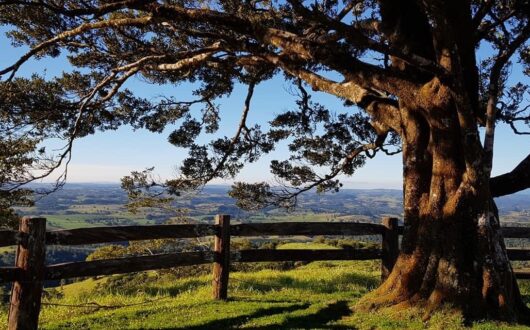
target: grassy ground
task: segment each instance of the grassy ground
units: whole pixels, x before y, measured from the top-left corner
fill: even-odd
[[[99,221],[103,216],[110,220],[115,219],[115,223],[111,225],[117,225],[130,224],[123,221],[129,221],[133,224],[140,225],[153,224],[153,222],[142,217],[123,212],[117,212],[110,215],[104,215],[83,213],[75,214],[53,214],[41,215],[47,219],[47,225],[54,229],[72,229],[104,226],[108,225]],[[90,220],[97,220],[91,223]]]
[[[313,222],[330,221],[339,220],[340,216],[334,213],[315,213],[307,212],[309,213],[304,213],[282,214],[278,215],[270,214],[259,214],[249,217],[248,221],[257,221],[278,222],[282,221],[289,222]]]
[[[229,300],[225,302],[211,301],[211,279],[209,275],[177,280],[153,273],[134,287],[119,287],[110,291],[105,284],[108,278],[80,282],[68,285],[58,290],[60,298],[47,297],[41,313],[41,329],[231,329],[235,328],[250,329],[442,329],[462,329],[462,319],[457,315],[441,312],[437,314],[427,323],[422,322],[418,312],[413,310],[397,315],[389,311],[378,313],[354,313],[352,308],[360,297],[378,285],[380,264],[376,261],[357,261],[353,262],[315,262],[287,271],[265,269],[254,272],[233,272],[230,277]],[[530,329],[522,326],[485,322],[474,324],[473,329]],[[530,303],[530,282],[520,282],[526,301]],[[0,324],[6,324],[6,306],[0,315]],[[85,307],[55,306],[47,304],[76,305]],[[296,244],[286,248],[297,248]]]

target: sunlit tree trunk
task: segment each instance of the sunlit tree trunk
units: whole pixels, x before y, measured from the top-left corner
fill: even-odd
[[[405,125],[402,129],[404,186],[404,233],[400,255],[394,268],[387,280],[372,294],[365,298],[361,304],[371,307],[416,305],[426,309],[425,317],[445,303],[461,311],[468,320],[486,317],[510,321],[523,319],[524,308],[501,234],[497,209],[490,193],[489,183],[481,156],[482,151],[477,131],[465,129],[451,102],[439,102],[444,88],[439,82],[434,81],[425,85],[421,92],[424,98],[433,101],[433,107],[427,111],[400,104],[402,118]]]

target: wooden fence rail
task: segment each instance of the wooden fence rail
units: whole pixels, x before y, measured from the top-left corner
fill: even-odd
[[[15,267],[0,267],[0,282],[14,282],[11,295],[8,323],[10,329],[37,329],[43,281],[67,278],[118,274],[183,266],[213,263],[213,298],[218,299],[227,299],[228,293],[229,270],[231,262],[267,262],[290,261],[343,260],[362,260],[381,259],[381,271],[383,279],[387,277],[396,261],[399,251],[399,237],[403,232],[403,227],[398,225],[398,219],[384,217],[381,224],[361,223],[331,223],[327,222],[295,223],[290,222],[268,223],[230,224],[230,217],[226,215],[217,215],[215,224],[192,224],[85,228],[45,232],[46,220],[42,218],[25,218],[21,220],[19,231],[0,230],[0,247],[17,245],[16,262]],[[45,265],[45,245],[79,245],[138,240],[205,237],[214,236],[214,251],[174,253],[79,262],[72,262],[50,265]],[[328,235],[382,235],[381,249],[327,249],[323,250],[265,249],[230,251],[230,236],[293,236],[296,235],[305,236]],[[502,227],[503,235],[507,238],[530,238],[530,227]],[[508,249],[509,260],[530,260],[530,249]],[[530,272],[515,271],[517,278],[530,279]]]
[[[119,274],[143,271],[170,268],[177,266],[184,266],[206,264],[214,262],[214,252],[185,252],[181,253],[157,254],[153,255],[90,261],[84,262],[71,262],[53,265],[46,267],[45,276],[46,280],[56,280],[66,278]]]

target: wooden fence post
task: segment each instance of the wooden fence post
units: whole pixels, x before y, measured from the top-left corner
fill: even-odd
[[[217,300],[226,300],[227,296],[230,262],[230,215],[217,215],[214,222],[220,227],[218,232],[215,237],[214,251],[215,255],[215,259],[213,269],[213,279],[212,283],[213,287],[213,297]]]
[[[15,266],[21,270],[17,279],[13,284],[10,300],[10,306],[8,320],[8,330],[19,330],[24,329],[33,330],[38,328],[38,320],[40,309],[43,286],[45,259],[45,250],[46,222],[46,218],[33,218],[25,217],[20,220],[19,231],[25,234],[25,238],[17,247]]]
[[[384,281],[389,275],[393,268],[396,261],[398,257],[399,249],[398,218],[384,217],[382,220],[382,224],[385,228],[382,237],[382,262],[381,277]]]

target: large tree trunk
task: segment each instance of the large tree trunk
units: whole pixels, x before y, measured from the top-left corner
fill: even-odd
[[[498,213],[491,195],[480,154],[481,150],[477,132],[462,129],[462,122],[452,104],[441,102],[446,108],[431,108],[428,112],[418,108],[412,109],[405,104],[400,104],[403,125],[402,130],[404,173],[404,223],[405,227],[400,255],[394,268],[387,280],[376,290],[361,301],[360,306],[371,308],[383,306],[419,306],[425,309],[426,319],[439,307],[448,304],[461,311],[467,320],[486,318],[510,321],[521,321],[527,312],[520,295],[500,230]],[[427,84],[423,91],[425,99],[434,100],[440,96],[441,85],[436,81]],[[476,160],[468,154],[477,152]]]

